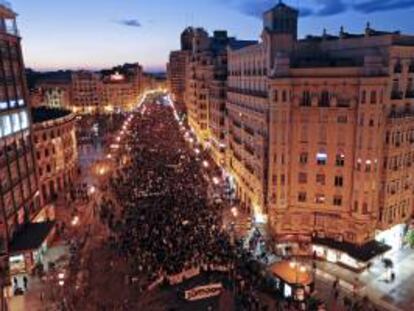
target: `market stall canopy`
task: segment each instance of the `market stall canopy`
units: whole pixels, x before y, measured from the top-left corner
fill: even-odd
[[[274,264],[270,267],[270,271],[274,274],[273,275],[281,279],[285,282],[292,285],[295,284],[300,284],[304,286],[308,286],[313,283],[313,278],[310,272],[305,268],[298,263],[295,263],[287,261],[283,261]]]

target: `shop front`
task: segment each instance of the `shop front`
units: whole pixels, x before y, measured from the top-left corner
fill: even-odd
[[[31,274],[36,266],[45,264],[43,259],[54,236],[55,230],[55,222],[40,222],[36,223],[30,223],[25,226],[24,229],[17,234],[12,241],[9,248],[10,254],[9,261],[11,277],[22,274]]]
[[[379,256],[384,254],[392,248],[384,244],[376,241],[372,241],[362,245],[356,245],[345,242],[341,242],[325,238],[314,238],[313,240],[312,247],[313,257],[318,259],[325,260],[331,263],[341,265],[355,271],[361,271],[367,268],[370,262]]]

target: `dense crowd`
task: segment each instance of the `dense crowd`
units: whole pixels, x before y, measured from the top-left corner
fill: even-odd
[[[119,169],[111,180],[111,186],[122,206],[121,223],[112,226],[116,234],[115,240],[120,255],[128,259],[134,274],[142,276],[149,282],[163,276],[178,274],[184,270],[207,265],[230,265],[233,255],[228,236],[222,229],[220,217],[221,206],[209,199],[207,177],[202,171],[201,159],[187,144],[177,122],[173,117],[172,108],[161,105],[146,105],[144,115],[137,115],[123,141],[123,145],[134,158],[125,166]]]

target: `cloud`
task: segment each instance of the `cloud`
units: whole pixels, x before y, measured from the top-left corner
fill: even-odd
[[[136,19],[122,19],[124,20],[119,20],[115,23],[117,23],[121,25],[131,27],[135,27],[137,28],[142,27],[141,23]]]
[[[364,0],[359,3],[355,3],[353,6],[353,10],[363,13],[371,13],[381,11],[388,11],[393,10],[404,9],[414,7],[414,0]]]
[[[351,10],[361,13],[366,14],[382,11],[387,11],[414,7],[414,0],[310,0],[306,2],[309,3],[307,7],[299,7],[299,12],[301,17],[316,16],[333,16]],[[261,17],[264,12],[275,6],[276,0],[220,0],[220,2],[229,5],[244,14],[250,16]],[[292,5],[293,1],[285,0],[285,4]]]
[[[319,9],[315,11],[315,15],[322,16],[330,16],[338,14],[343,12],[347,10],[347,5],[341,0],[317,0],[316,2],[320,7]]]

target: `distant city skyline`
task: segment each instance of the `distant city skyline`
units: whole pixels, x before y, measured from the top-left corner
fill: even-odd
[[[10,3],[19,15],[18,24],[23,40],[23,47],[26,66],[37,70],[80,69],[98,69],[110,67],[126,62],[140,62],[148,72],[164,71],[169,52],[179,48],[179,35],[184,28],[191,25],[204,28],[211,32],[216,29],[228,30],[229,34],[241,39],[257,39],[260,34],[261,26],[257,19],[261,12],[277,4],[278,0],[204,0],[200,1],[182,0],[175,2],[168,0],[154,0],[150,2],[138,1],[94,0],[84,1],[76,0],[63,2],[42,0],[34,1],[14,0]],[[325,27],[329,33],[338,33],[341,25],[349,32],[363,32],[366,23],[370,22],[371,26],[376,29],[393,31],[398,29],[404,33],[414,33],[414,25],[412,15],[414,8],[414,2],[405,0],[284,0],[288,4],[300,8],[302,17],[299,26],[300,37],[310,34],[321,34]]]

